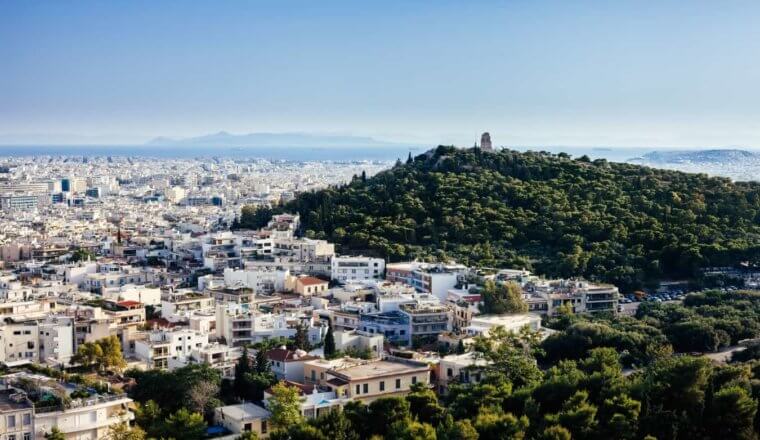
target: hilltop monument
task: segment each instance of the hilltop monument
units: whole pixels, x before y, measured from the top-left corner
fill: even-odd
[[[481,137],[480,148],[483,150],[489,151],[493,151],[493,149],[490,135],[488,132],[484,132]]]

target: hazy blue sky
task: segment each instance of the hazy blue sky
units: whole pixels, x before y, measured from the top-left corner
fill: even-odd
[[[184,1],[104,1],[100,2],[4,0],[0,2],[0,134],[77,134],[121,140],[159,136],[191,136],[210,132],[299,131],[371,135],[382,139],[471,144],[483,130],[490,130],[497,145],[760,145],[760,1],[427,1],[303,1]]]

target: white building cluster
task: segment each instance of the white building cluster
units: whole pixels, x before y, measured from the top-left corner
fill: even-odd
[[[28,159],[10,160],[10,173],[0,187],[0,364],[34,371],[6,375],[3,380],[13,392],[0,393],[0,418],[14,417],[14,431],[0,432],[1,438],[38,439],[57,425],[68,438],[103,439],[109,426],[133,419],[129,398],[119,393],[104,393],[38,412],[26,398],[24,375],[47,367],[56,370],[72,367],[79,347],[116,336],[129,367],[171,370],[198,363],[207,364],[229,379],[245,348],[273,340],[279,346],[264,353],[277,377],[299,389],[304,417],[314,417],[352,400],[369,402],[382,396],[403,395],[416,383],[435,385],[444,390],[451,379],[469,373],[467,356],[452,358],[419,354],[443,344],[448,346],[486,334],[498,325],[514,332],[526,326],[541,331],[539,314],[554,314],[569,307],[577,313],[616,312],[618,292],[615,287],[595,285],[579,280],[544,280],[522,270],[480,271],[456,263],[387,262],[382,258],[337,254],[334,243],[302,237],[299,215],[278,214],[259,230],[229,230],[243,204],[264,205],[285,199],[294,193],[349,179],[360,164],[325,167],[319,165],[220,160],[206,162],[180,160],[157,163],[124,157],[69,161]],[[530,313],[492,316],[480,313],[484,281],[518,283]],[[216,408],[217,422],[235,434],[250,429],[265,437],[269,434],[267,407],[245,403]],[[326,360],[322,345],[329,331],[343,356]],[[314,350],[293,350],[280,346],[300,334]],[[57,392],[72,392],[58,380],[37,376],[37,381]]]

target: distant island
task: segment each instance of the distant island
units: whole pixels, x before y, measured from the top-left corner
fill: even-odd
[[[288,133],[259,133],[235,134],[222,131],[216,133],[197,137],[181,138],[158,137],[149,141],[146,145],[153,146],[179,146],[186,147],[190,146],[241,147],[285,147],[332,148],[341,147],[364,148],[389,147],[399,147],[408,146],[408,144],[395,143],[378,140],[371,137],[342,135],[325,135],[294,132]]]
[[[760,159],[760,153],[745,150],[735,149],[710,149],[706,150],[670,151],[657,151],[644,154],[643,156],[632,159],[628,162],[656,164],[671,164],[686,163],[705,164],[732,163],[738,161],[745,161],[750,160],[755,161]]]

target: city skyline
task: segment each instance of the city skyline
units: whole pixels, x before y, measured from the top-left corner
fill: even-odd
[[[276,4],[237,2],[217,4],[135,2],[130,4],[31,2],[8,1],[0,4],[0,58],[6,63],[0,77],[0,133],[7,144],[34,138],[90,137],[96,143],[140,143],[156,136],[189,137],[218,132],[299,132],[362,135],[393,142],[470,145],[487,129],[499,145],[699,146],[760,146],[756,82],[760,75],[760,30],[754,26],[760,7],[752,2],[666,2],[655,5],[636,2],[467,2],[439,2],[434,6],[410,2],[372,5],[343,2]]]

